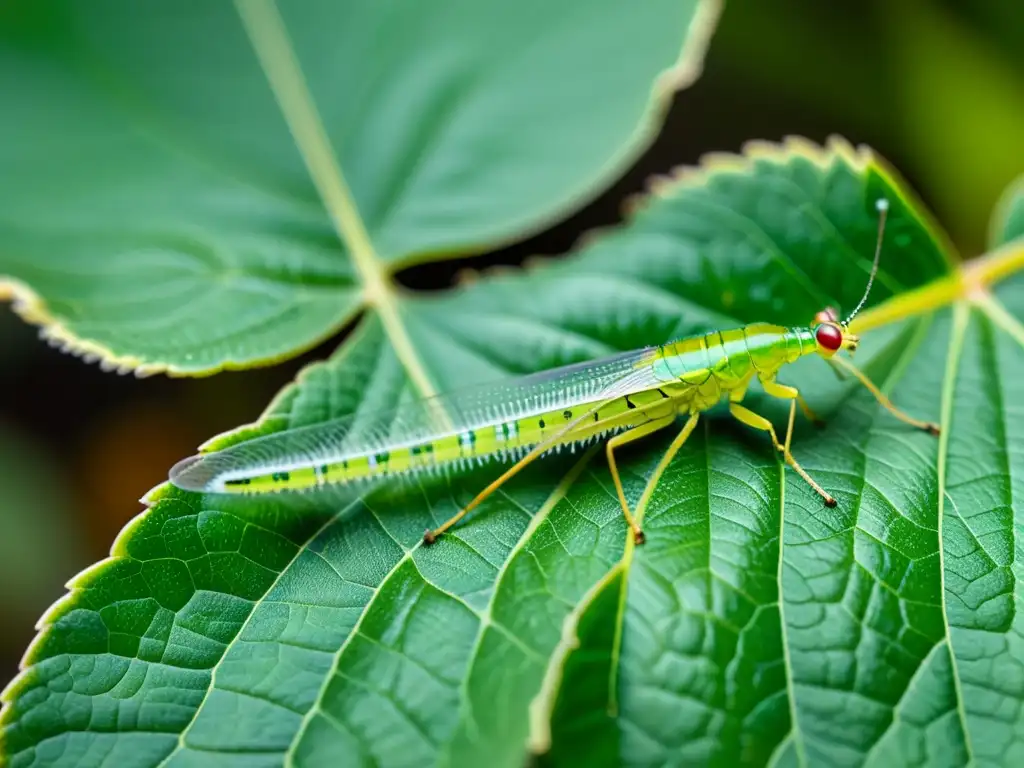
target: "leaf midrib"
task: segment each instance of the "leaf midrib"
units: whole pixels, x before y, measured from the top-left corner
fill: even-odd
[[[966,299],[972,301],[988,295],[988,287],[1024,270],[1024,239],[1020,239],[967,262],[921,286],[916,287],[861,312],[850,326],[852,332],[859,334],[915,316],[932,312]]]
[[[308,87],[282,18],[272,0],[235,0],[236,9],[299,151],[339,236],[348,248],[354,264],[362,280],[365,303],[377,310],[386,333],[401,363],[421,396],[428,397],[436,393],[429,377],[410,339],[398,311],[395,293],[389,276],[382,266],[332,147],[325,128]]]

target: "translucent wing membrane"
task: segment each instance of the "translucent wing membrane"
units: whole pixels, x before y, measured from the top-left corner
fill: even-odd
[[[329,465],[360,457],[370,457],[491,426],[505,424],[537,414],[575,407],[654,388],[661,383],[649,362],[654,350],[645,349],[622,353],[605,359],[562,367],[516,379],[493,383],[431,398],[406,402],[393,410],[375,413],[357,412],[345,418],[264,436],[215,452],[197,455],[178,463],[170,472],[170,482],[185,490],[211,492],[225,490],[225,484],[247,478]]]

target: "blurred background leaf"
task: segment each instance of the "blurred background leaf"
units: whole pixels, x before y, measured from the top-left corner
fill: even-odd
[[[1009,187],[1005,191],[993,215],[990,227],[990,246],[994,247],[1011,241],[1024,236],[1024,176],[1021,176]]]
[[[15,279],[16,308],[60,343],[106,363],[147,372],[207,373],[285,359],[336,332],[365,304],[382,301],[381,273],[393,265],[482,250],[536,229],[593,196],[650,144],[671,93],[695,77],[718,10],[714,0],[651,0],[632,8],[615,0],[488,2],[473,0],[369,2],[152,2],[45,0],[0,15],[0,91],[6,95],[0,129],[0,240],[0,275]]]

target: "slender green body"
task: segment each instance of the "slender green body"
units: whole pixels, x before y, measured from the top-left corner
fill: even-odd
[[[479,493],[453,517],[424,534],[423,543],[428,546],[539,455],[610,435],[604,448],[621,509],[637,546],[646,540],[640,522],[648,492],[696,427],[701,413],[727,398],[731,415],[749,427],[769,433],[773,447],[829,508],[839,503],[794,459],[790,446],[797,405],[811,421],[820,422],[796,388],[775,381],[781,367],[813,352],[860,381],[893,416],[916,428],[938,436],[939,426],[902,413],[858,368],[836,354],[856,351],[860,337],[849,332],[849,324],[865,304],[878,269],[888,202],[882,198],[875,203],[879,213],[878,238],[864,296],[844,321],[833,306],[818,311],[813,327],[788,328],[758,322],[735,330],[713,332],[658,347],[625,353],[589,363],[568,366],[475,390],[406,402],[389,413],[357,413],[340,420],[283,431],[181,461],[171,469],[170,482],[185,490],[221,493],[261,493],[295,490],[434,471],[492,459],[516,459],[515,463]],[[622,484],[614,450],[672,425],[678,413],[688,416],[655,469],[634,515]],[[772,422],[741,404],[755,376],[766,394],[790,402],[786,439],[780,440]]]
[[[679,413],[695,413],[707,410],[727,396],[738,403],[753,378],[771,382],[782,366],[818,349],[812,328],[789,328],[766,324],[753,324],[738,329],[712,332],[636,353],[627,366],[635,371],[636,384],[619,395],[615,386],[568,393],[562,398],[521,396],[517,402],[506,397],[500,406],[476,409],[468,418],[447,429],[393,429],[389,435],[371,440],[330,443],[330,438],[317,437],[316,450],[289,451],[285,441],[275,450],[273,443],[260,450],[246,452],[252,467],[245,467],[245,459],[203,463],[219,454],[200,455],[182,463],[171,472],[173,483],[187,489],[237,493],[260,493],[314,488],[325,484],[346,483],[493,459],[515,459],[552,438],[551,450],[584,443],[605,434],[622,431]],[[577,366],[572,382],[588,369]],[[601,361],[589,365],[592,372],[601,370]]]

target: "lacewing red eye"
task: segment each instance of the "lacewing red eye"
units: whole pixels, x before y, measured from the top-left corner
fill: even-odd
[[[833,351],[838,350],[842,345],[843,335],[840,329],[833,325],[823,324],[818,326],[815,332],[816,342],[826,349]]]

